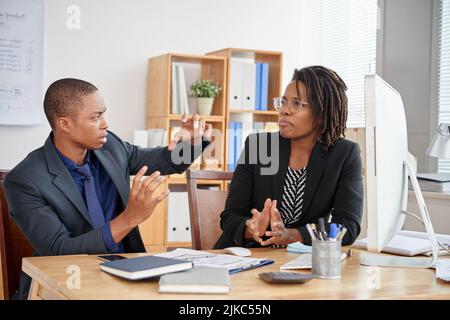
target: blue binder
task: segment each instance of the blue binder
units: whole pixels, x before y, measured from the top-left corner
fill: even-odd
[[[261,91],[260,89],[261,95],[260,99],[261,103],[261,107],[260,110],[267,111],[268,109],[268,91],[269,71],[269,67],[268,63],[262,63],[261,66]]]
[[[234,171],[235,167],[235,154],[236,146],[235,148],[236,140],[235,138],[236,134],[236,127],[235,122],[230,122],[229,124],[228,137],[228,153],[227,157],[228,167],[228,171]]]
[[[255,90],[255,110],[261,110],[261,65],[263,64],[259,63],[256,63],[255,65],[256,71]]]
[[[235,124],[235,128],[236,132],[235,137],[236,141],[235,146],[235,162],[234,160],[235,168],[236,168],[243,147],[242,144],[242,122],[236,122]]]

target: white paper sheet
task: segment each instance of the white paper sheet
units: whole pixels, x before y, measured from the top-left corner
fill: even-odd
[[[436,278],[438,278],[446,281],[450,281],[450,259],[441,259],[437,261],[436,266]]]
[[[170,258],[179,259],[193,262],[195,266],[222,267],[231,270],[248,267],[260,264],[263,259],[250,258],[246,257],[242,257],[225,254],[216,254],[200,251],[182,248],[178,248],[172,251],[163,253],[155,254],[155,256],[165,257]]]
[[[34,125],[42,123],[43,117],[42,101],[43,93],[43,49],[44,15],[44,4],[42,0],[2,0],[0,11],[0,125]]]

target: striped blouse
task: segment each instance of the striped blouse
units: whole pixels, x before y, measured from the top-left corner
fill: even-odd
[[[289,225],[299,220],[302,213],[303,201],[306,180],[307,168],[306,166],[303,168],[298,170],[294,170],[289,167],[288,168],[284,185],[284,191],[279,209],[279,211],[285,225]]]

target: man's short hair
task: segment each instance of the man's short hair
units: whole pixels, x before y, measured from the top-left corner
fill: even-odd
[[[57,117],[71,117],[77,114],[77,111],[81,108],[82,102],[82,97],[90,94],[98,90],[94,85],[83,80],[68,78],[60,79],[52,83],[47,90],[44,99],[44,112],[52,128],[54,128],[55,123],[54,122]]]

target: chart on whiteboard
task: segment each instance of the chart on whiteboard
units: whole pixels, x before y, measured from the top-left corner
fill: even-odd
[[[28,0],[0,0],[1,4],[0,11],[0,125],[36,125],[42,123],[43,117],[42,103],[43,89],[43,43],[44,21],[44,1]]]

